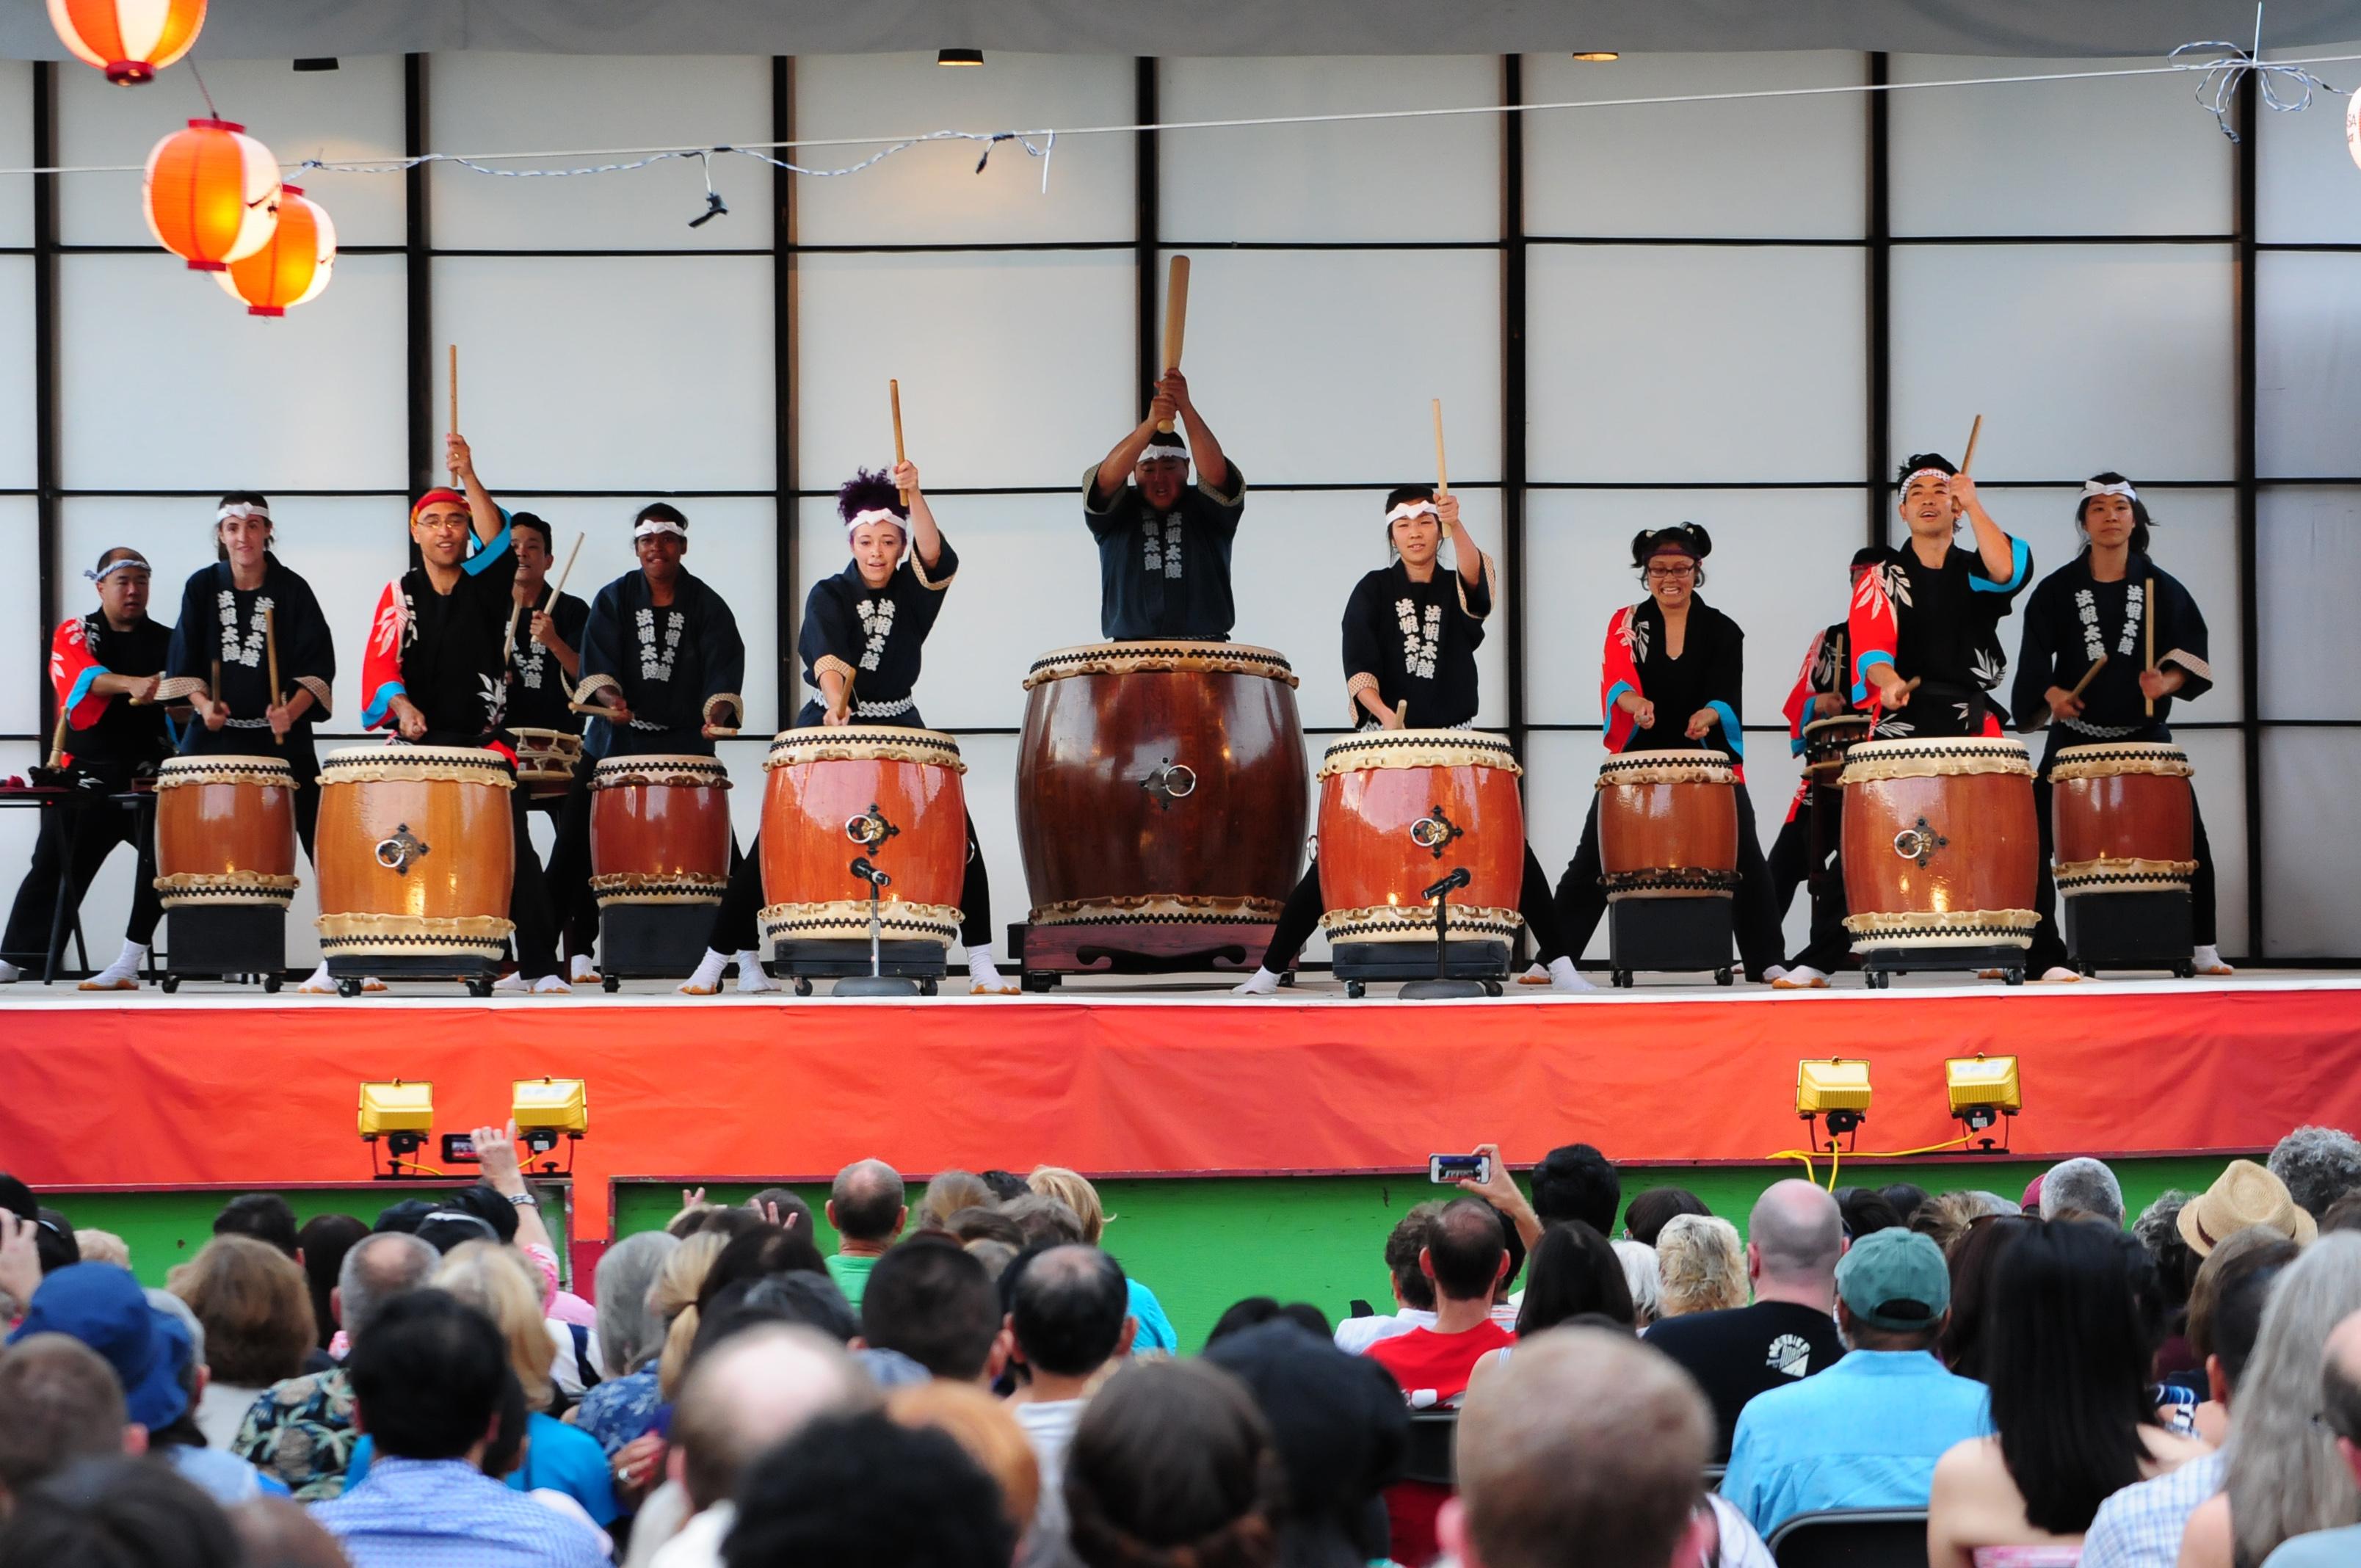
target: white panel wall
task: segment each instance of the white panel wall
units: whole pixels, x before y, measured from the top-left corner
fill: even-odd
[[[2336,96],[2319,95],[2312,110],[2289,115],[2265,113],[2258,115],[2257,227],[2264,243],[2361,243],[2361,211],[2353,198],[2361,192],[2361,170],[2356,168],[2344,140],[2342,105]],[[2290,50],[2266,49],[2266,58],[2279,59],[2361,54],[2361,43],[2347,42]],[[2334,82],[2340,71],[2351,76],[2351,63],[2312,67]]]
[[[33,165],[32,63],[12,60],[0,63],[0,166],[21,168]],[[0,246],[25,247],[33,243],[32,179],[22,175],[0,177]]]
[[[2270,477],[2350,477],[2361,472],[2354,437],[2361,423],[2361,378],[2353,371],[2361,339],[2361,254],[2284,252],[2260,256],[2257,303],[2257,463],[2260,473]],[[2349,192],[2361,200],[2361,183]]]
[[[2361,685],[2351,674],[2361,658],[2361,618],[2352,613],[2356,541],[2361,541],[2361,488],[2307,486],[2268,489],[2262,496],[2257,518],[2258,657],[2269,677],[2261,684],[2262,718],[2268,719],[2361,720]]]
[[[44,623],[38,598],[38,578],[33,571],[16,570],[0,574],[0,734],[35,735],[43,728],[38,696],[43,682],[49,639],[55,627]],[[31,497],[0,497],[0,545],[11,562],[25,563],[37,558],[37,505]],[[68,607],[88,603],[87,597],[68,596]],[[69,569],[80,569],[69,556]],[[0,775],[14,770],[0,766]]]
[[[2350,847],[2357,825],[2353,780],[2361,774],[2361,729],[2281,729],[2265,730],[2261,768],[2265,872],[2268,902],[2265,918],[2268,956],[2275,958],[2347,956],[2361,951],[2361,902],[2354,896],[2354,860]]]

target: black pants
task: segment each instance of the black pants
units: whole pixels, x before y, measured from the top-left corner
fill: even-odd
[[[1808,881],[1812,868],[1813,802],[1807,797],[1783,825],[1765,858],[1772,883],[1773,912],[1783,922],[1797,888]]]
[[[1734,897],[1733,918],[1738,948],[1748,977],[1754,978],[1782,959],[1782,941],[1769,871],[1760,846],[1748,791],[1741,783],[1734,785],[1738,823],[1738,883]],[[1577,851],[1555,887],[1559,931],[1569,951],[1578,955],[1587,945],[1608,906],[1598,844],[1598,802],[1594,794]]]
[[[1314,932],[1324,909],[1315,857],[1285,904],[1261,962],[1263,968],[1276,973],[1287,970]],[[1537,961],[1544,965],[1566,954],[1545,873],[1528,845],[1525,850],[1519,909],[1534,941]]]
[[[526,803],[527,815],[537,812],[550,817],[555,833],[550,862],[544,873],[553,920],[561,927],[566,957],[589,956],[595,952],[598,931],[598,907],[586,874],[572,879],[564,898],[560,898],[559,857],[566,807],[575,792],[571,789],[563,796],[529,797]],[[521,783],[518,793],[527,793]]]
[[[530,836],[525,791],[521,786],[510,792],[514,855],[514,874],[509,916],[514,927],[513,937],[520,971],[530,981],[559,973],[556,948],[556,927],[543,865]]]
[[[712,951],[727,954],[759,949],[758,916],[763,903],[759,836],[745,853],[736,859],[723,901],[717,911],[707,946]],[[962,944],[972,948],[989,945],[993,940],[988,877],[971,815],[965,819],[966,858],[961,899],[962,920],[960,934]],[[847,845],[848,866],[852,848]]]
[[[22,967],[45,967],[60,876],[68,882],[68,912],[77,911],[93,881],[115,848],[127,842],[135,848],[134,894],[125,933],[127,941],[148,946],[161,914],[160,896],[155,888],[155,806],[151,796],[129,810],[106,801],[103,795],[130,787],[129,768],[122,768],[119,781],[111,771],[90,770],[109,781],[95,799],[44,808],[30,867],[19,885],[0,945],[0,955]]]
[[[2058,916],[2058,896],[2051,864],[2055,849],[2052,813],[2053,788],[2045,769],[2033,786],[2039,839],[2036,904],[2039,919],[2027,957],[2028,973],[2037,975],[2051,968],[2070,965]],[[2198,866],[2191,880],[2192,938],[2197,947],[2215,946],[2217,939],[2216,871],[2201,810],[2192,792],[2192,853]]]
[[[1807,966],[1831,975],[1851,962],[1850,936],[1842,924],[1850,911],[1844,886],[1841,855],[1843,793],[1834,788],[1815,788],[1809,805],[1796,816],[1798,824],[1809,819],[1806,853],[1807,887],[1811,921],[1806,945],[1790,962],[1789,967]]]

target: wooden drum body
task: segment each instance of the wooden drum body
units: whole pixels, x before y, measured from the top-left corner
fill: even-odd
[[[167,759],[156,778],[156,888],[167,911],[206,906],[247,905],[285,910],[299,883],[295,873],[294,775],[288,762],[275,758],[214,755]]]
[[[1868,738],[1873,721],[1866,714],[1846,713],[1809,721],[1803,727],[1806,773],[1816,786],[1837,787],[1851,746]]]
[[[505,758],[486,749],[370,746],[334,751],[322,762],[320,814],[316,837],[322,950],[333,961],[372,958],[467,960],[471,964],[497,963],[513,929],[508,916],[515,866],[509,794],[516,785]]]
[[[864,858],[891,879],[879,896],[880,941],[922,941],[946,948],[958,937],[967,852],[962,760],[952,736],[917,729],[850,726],[795,729],[776,735],[767,758],[762,834],[763,933],[776,942],[868,941],[871,909],[868,884],[850,869],[853,859]]]
[[[1422,890],[1463,866],[1472,874],[1468,885],[1448,895],[1447,940],[1512,943],[1523,926],[1518,909],[1523,872],[1524,830],[1518,781],[1521,772],[1504,739],[1461,730],[1398,729],[1343,737],[1329,745],[1319,772],[1318,864],[1323,905],[1322,926],[1333,943],[1434,941],[1433,910]]]
[[[1843,775],[1842,866],[1854,950],[2027,948],[2036,924],[2035,901],[2038,845],[2030,763],[2023,745],[2005,738],[1932,738],[1862,741],[1852,748]]]
[[[2069,898],[2093,893],[2187,892],[2196,868],[2191,768],[2182,749],[2170,744],[2113,742],[2060,749],[2051,767],[2054,874],[2059,894]]]
[[[1035,927],[1149,926],[1200,928],[1217,943],[1276,920],[1301,870],[1309,784],[1291,670],[1283,657],[1268,650],[1233,643],[1135,641],[1061,650],[1037,660],[1025,682],[1029,694],[1017,771],[1017,821]]]
[[[1738,881],[1738,823],[1734,769],[1724,752],[1642,751],[1607,760],[1597,780],[1601,880],[1610,904],[1631,898],[1731,898]]]
[[[582,736],[569,731],[513,726],[519,783],[535,798],[563,797],[570,788],[584,755]]]
[[[691,755],[644,755],[605,759],[597,763],[591,777],[591,887],[603,912],[620,905],[719,905],[729,881],[731,838],[728,796],[730,784],[725,766],[715,758]]]

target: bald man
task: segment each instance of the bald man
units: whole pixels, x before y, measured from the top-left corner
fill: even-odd
[[[1468,1394],[1458,1422],[1457,1496],[1444,1504],[1436,1523],[1443,1547],[1466,1568],[1557,1568],[1577,1563],[1626,1564],[1633,1568],[1688,1568],[1711,1559],[1719,1520],[1706,1506],[1701,1481],[1713,1434],[1710,1413],[1694,1385],[1673,1365],[1620,1333],[1587,1327],[1561,1327],[1537,1335],[1516,1347],[1513,1376],[1486,1379]]]
[[[829,1272],[857,1314],[861,1310],[871,1270],[905,1228],[908,1214],[904,1179],[895,1168],[878,1159],[861,1159],[842,1168],[835,1178],[824,1212],[840,1237],[838,1253],[825,1260]]]
[[[2361,1312],[2344,1318],[2327,1339],[2323,1362],[2320,1423],[2334,1433],[2338,1457],[2357,1486],[2361,1486]],[[2265,1560],[2264,1568],[2347,1568],[2361,1558],[2361,1524],[2296,1536],[2282,1544]]]
[[[1751,1398],[1827,1369],[1845,1354],[1834,1320],[1835,1270],[1847,1244],[1835,1199],[1812,1182],[1790,1179],[1771,1185],[1757,1201],[1748,1219],[1747,1266],[1755,1300],[1752,1306],[1669,1318],[1648,1329],[1646,1339],[1685,1367],[1705,1390],[1718,1419],[1713,1462],[1727,1461],[1740,1412]]]

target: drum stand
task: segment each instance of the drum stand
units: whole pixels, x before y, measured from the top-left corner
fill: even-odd
[[[2093,976],[2100,970],[2166,970],[2183,979],[2194,976],[2191,894],[2186,888],[2165,890],[2095,892],[2059,896],[2058,915],[2070,962],[2083,976]]]
[[[184,979],[235,980],[256,976],[267,994],[280,991],[285,962],[285,905],[211,905],[167,910],[166,967],[159,983],[165,993],[173,993]]]
[[[911,979],[883,974],[881,961],[882,912],[882,890],[892,879],[862,855],[851,861],[850,870],[869,883],[871,910],[869,928],[870,974],[840,978],[832,989],[832,995],[843,997],[914,997],[919,994],[919,984]]]
[[[1728,893],[1703,896],[1629,896],[1613,898],[1608,905],[1610,981],[1618,988],[1631,988],[1634,970],[1667,971],[1710,970],[1718,986],[1732,986],[1733,899]]]
[[[598,926],[598,965],[604,991],[612,992],[624,979],[665,979],[694,971],[703,956],[716,903],[659,904],[618,900],[600,908]],[[564,941],[562,922],[558,940]]]

